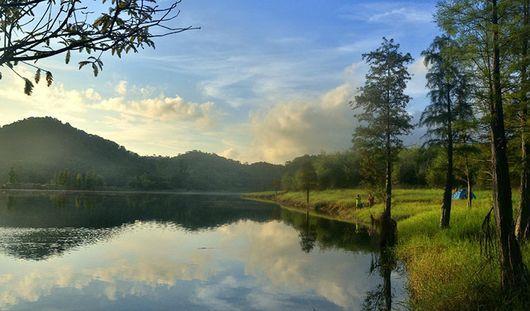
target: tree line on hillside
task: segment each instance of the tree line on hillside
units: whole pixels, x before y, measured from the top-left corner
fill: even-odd
[[[167,190],[241,191],[259,191],[271,189],[273,180],[279,179],[283,171],[283,166],[261,162],[250,164],[228,159],[214,154],[192,151],[173,157],[151,156],[139,156],[116,143],[98,136],[89,134],[53,118],[29,118],[0,127],[0,144],[9,146],[9,148],[0,148],[0,173],[0,182],[10,188],[40,188],[89,190],[100,189]],[[9,177],[12,172],[16,175],[16,183]]]
[[[45,164],[40,165],[24,162],[10,168],[4,179],[4,188],[28,188],[51,189],[80,190],[116,190],[120,189],[150,191],[192,190],[199,191],[262,191],[272,189],[274,181],[279,179],[283,171],[283,166],[260,162],[251,164],[244,164],[215,155],[197,151],[193,151],[174,157],[140,157],[144,166],[137,167],[132,163],[128,174],[126,170],[119,170],[119,174],[113,174],[108,178],[109,172],[105,170],[106,166],[102,167],[95,165],[88,170],[84,170],[85,165],[75,165],[79,162],[71,162],[68,168],[53,171]],[[118,179],[120,183],[113,183]]]

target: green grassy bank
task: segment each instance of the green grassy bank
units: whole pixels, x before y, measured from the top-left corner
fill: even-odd
[[[438,226],[442,194],[441,190],[418,189],[408,190],[399,189],[394,192],[392,215],[398,222],[398,244],[395,250],[399,258],[405,263],[409,278],[409,288],[412,307],[419,310],[482,310],[503,309],[503,303],[500,293],[498,264],[496,260],[489,260],[480,251],[480,236],[481,224],[491,205],[491,194],[486,191],[477,191],[477,197],[472,208],[467,208],[465,200],[454,200],[451,218],[451,228],[442,231]],[[355,209],[355,194],[360,194],[366,202],[366,191],[357,189],[317,191],[311,193],[310,204],[312,213],[345,221],[370,225],[370,214],[377,218],[383,210],[383,205],[380,203],[371,208]],[[292,192],[277,194],[268,192],[250,194],[246,197],[263,200],[275,201],[285,207],[305,210],[305,192]],[[524,245],[523,254],[526,264],[530,267],[530,247]]]

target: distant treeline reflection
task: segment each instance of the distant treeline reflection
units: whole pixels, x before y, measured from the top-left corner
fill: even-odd
[[[243,200],[236,196],[224,195],[114,194],[97,195],[93,194],[56,194],[34,193],[14,193],[0,196],[0,230],[10,229],[10,234],[0,236],[0,247],[2,251],[18,258],[40,260],[61,254],[80,245],[91,244],[119,233],[127,225],[138,221],[164,223],[191,231],[213,229],[220,226],[246,220],[257,222],[280,221],[296,229],[299,233],[301,250],[311,252],[316,245],[322,248],[338,248],[352,250],[371,251],[372,247],[368,233],[350,224],[312,217],[282,209],[271,204]]]

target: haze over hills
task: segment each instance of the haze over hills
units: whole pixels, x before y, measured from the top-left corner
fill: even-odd
[[[103,188],[121,188],[149,190],[208,190],[231,191],[252,191],[271,189],[274,180],[280,180],[284,166],[261,162],[250,164],[245,164],[213,154],[193,151],[173,157],[140,156],[109,140],[82,131],[51,117],[44,118],[30,118],[18,121],[0,128],[0,173],[0,182],[19,186],[31,184],[55,188],[86,189]]]

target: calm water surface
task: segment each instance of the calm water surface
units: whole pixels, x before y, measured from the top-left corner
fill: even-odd
[[[349,224],[314,218],[280,209],[274,205],[241,200],[236,196],[223,195],[81,194],[12,193],[0,195],[0,310],[7,310],[261,310],[351,310],[374,309],[387,304],[391,288],[393,308],[403,310],[406,293],[404,289],[405,277],[393,263],[385,270],[368,234]]]

